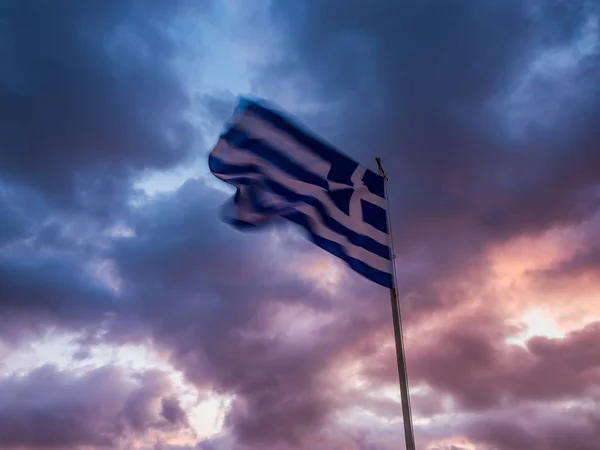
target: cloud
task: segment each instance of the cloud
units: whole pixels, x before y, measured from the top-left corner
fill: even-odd
[[[439,394],[450,394],[455,402],[455,411],[476,410],[487,410],[499,407],[515,406],[525,401],[554,401],[587,398],[600,384],[598,370],[600,366],[600,356],[594,344],[600,336],[600,322],[592,323],[559,339],[538,336],[527,340],[524,347],[514,344],[507,344],[507,340],[516,330],[497,319],[480,313],[461,316],[436,325],[434,331],[413,341],[408,361],[411,379],[416,385],[425,384]],[[392,380],[394,375],[394,366],[386,353],[385,375]]]
[[[535,236],[550,230],[580,224],[598,211],[598,128],[598,60],[597,2],[463,2],[459,5],[439,1],[380,2],[376,7],[355,2],[303,2],[272,4],[273,25],[283,36],[288,51],[265,68],[259,77],[266,96],[294,81],[293,88],[323,106],[315,114],[303,116],[307,124],[367,165],[374,156],[381,156],[389,174],[400,285],[408,333],[423,321],[434,325],[409,340],[409,372],[412,383],[428,383],[436,392],[453,395],[456,411],[486,410],[527,400],[548,401],[563,398],[583,399],[599,381],[587,372],[579,374],[566,368],[570,363],[596,366],[598,359],[583,336],[595,334],[594,324],[561,340],[532,339],[526,349],[505,342],[520,331],[508,324],[510,312],[505,294],[489,288],[495,276],[488,250],[520,236]],[[392,350],[374,349],[374,354],[383,354],[385,376],[381,379],[374,359],[373,371],[364,370],[370,389],[382,382],[392,383],[396,377]],[[567,364],[552,353],[537,353],[539,344],[568,353],[572,359]],[[459,319],[451,316],[471,303],[482,308]],[[583,246],[594,241],[588,236]]]
[[[4,28],[2,38],[0,92],[0,177],[35,189],[56,206],[81,208],[97,214],[107,214],[131,194],[130,179],[142,170],[166,169],[182,162],[190,155],[194,132],[185,115],[190,106],[186,93],[173,63],[179,51],[168,30],[180,12],[192,13],[194,3],[185,1],[161,2],[106,1],[100,6],[92,1],[72,2],[62,0],[56,1],[10,1],[1,9]]]
[[[273,15],[288,43],[288,57],[263,72],[265,83],[277,84],[278,79],[300,77],[299,85],[328,108],[321,115],[334,115],[337,121],[324,135],[367,164],[375,153],[382,157],[392,180],[390,184],[399,254],[419,247],[442,247],[453,239],[465,249],[453,249],[451,255],[440,255],[457,263],[468,254],[479,251],[491,240],[500,240],[525,232],[536,233],[553,225],[582,220],[598,208],[598,200],[590,191],[598,182],[598,134],[595,125],[598,95],[595,83],[598,51],[579,55],[580,30],[585,29],[593,43],[598,41],[597,32],[587,26],[586,14],[598,14],[593,2],[551,2],[537,7],[531,2],[463,2],[458,5],[440,1],[381,2],[377,8],[356,2],[309,2],[301,5],[276,3]],[[529,132],[517,141],[499,123],[511,111],[497,106],[497,99],[509,96],[518,80],[531,70],[527,64],[540,52],[553,50],[557,45],[566,46],[583,74],[575,84],[568,73],[546,74],[565,82],[564,90],[591,83],[588,93],[569,108],[575,120],[562,119]],[[532,82],[531,90],[545,82],[543,77]]]
[[[199,181],[189,181],[175,193],[156,200],[132,217],[133,236],[116,239],[113,256],[118,271],[124,282],[123,291],[129,300],[131,315],[122,315],[109,334],[117,341],[132,338],[127,334],[132,330],[146,330],[156,344],[170,353],[172,362],[195,384],[236,396],[226,418],[226,423],[243,441],[265,443],[301,440],[302,434],[320,425],[334,407],[335,378],[329,374],[336,356],[375,326],[382,315],[369,319],[338,310],[339,317],[329,326],[293,335],[294,323],[279,322],[276,315],[285,308],[297,307],[296,324],[305,315],[311,320],[328,313],[332,307],[330,294],[315,289],[311,282],[296,275],[285,263],[287,258],[265,233],[251,238],[221,225],[218,218],[218,207],[211,198],[225,198]],[[363,302],[356,302],[355,307],[365,306]]]
[[[168,432],[184,428],[187,420],[177,403],[170,396],[170,382],[161,372],[148,372],[140,375],[137,380],[128,378],[122,370],[109,366],[101,367],[82,374],[61,371],[51,366],[43,366],[24,375],[4,377],[0,382],[0,447],[8,449],[16,448],[41,449],[75,449],[91,446],[95,448],[120,448],[130,438],[143,438],[152,430]]]
[[[522,409],[515,414],[515,410],[506,410],[485,420],[474,421],[469,427],[471,435],[480,442],[491,444],[495,450],[515,450],[523,448],[528,448],[534,450],[561,450],[567,448],[575,450],[592,450],[596,447],[599,438],[600,420],[596,407],[586,404],[561,409],[539,407]]]
[[[219,222],[219,208],[226,195],[211,183],[191,178],[174,192],[147,197],[131,187],[143,172],[168,170],[193,158],[198,136],[189,123],[191,108],[204,114],[194,122],[216,128],[229,113],[233,97],[204,92],[190,101],[177,60],[186,57],[185,26],[207,11],[188,2],[74,2],[12,1],[3,11],[7,31],[2,35],[0,74],[0,337],[10,341],[54,328],[80,333],[84,344],[151,344],[197,387],[230,397],[222,432],[197,444],[206,449],[396,448],[401,429],[397,399],[386,394],[397,383],[387,293],[349,274],[287,226],[244,235]],[[532,337],[521,346],[508,342],[523,329],[513,325],[542,291],[522,289],[516,302],[512,287],[494,285],[497,269],[490,250],[509,242],[581,223],[598,210],[598,56],[595,2],[476,2],[410,1],[373,3],[317,1],[272,3],[271,25],[287,49],[251,68],[258,91],[283,93],[291,84],[314,109],[297,106],[320,133],[365,163],[380,155],[391,178],[391,199],[410,374],[420,443],[457,433],[500,450],[550,448],[566,436],[583,449],[594,437],[595,415],[582,412],[558,425],[565,413],[542,413],[560,401],[583,405],[598,385],[597,321],[560,338]],[[0,381],[0,446],[40,448],[116,447],[124,440],[185,429],[190,421],[162,375],[146,373],[131,381],[113,366],[77,374],[47,367]],[[595,229],[586,234],[575,230],[582,248],[551,268],[572,282],[580,275],[595,270]],[[526,421],[534,433],[517,424],[508,412],[532,404],[536,407]],[[236,31],[236,39],[252,41],[251,26]],[[440,448],[470,448],[465,444],[444,442]],[[186,448],[165,440],[155,448]],[[83,347],[77,358],[94,354]]]
[[[176,398],[163,398],[161,404],[161,414],[170,424],[179,426],[187,424],[188,419],[185,412],[182,408],[179,402]]]
[[[84,267],[88,260],[72,254],[48,254],[42,251],[30,250],[11,253],[0,254],[0,319],[1,327],[0,336],[16,338],[32,331],[44,331],[45,327],[59,325],[76,328],[101,323],[106,314],[114,310],[117,297],[107,284]]]
[[[585,276],[597,276],[600,272],[600,247],[590,239],[590,245],[586,248],[577,252],[570,258],[557,262],[552,266],[535,274],[543,280],[560,279],[576,279]]]
[[[2,212],[2,217],[0,220],[0,246],[4,244],[12,242],[16,240],[33,236],[38,230],[38,224],[47,218],[50,211],[46,204],[30,189],[23,188],[9,183],[0,183],[0,209]]]

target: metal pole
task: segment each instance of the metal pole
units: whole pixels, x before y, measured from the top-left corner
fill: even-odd
[[[392,255],[393,277],[393,286],[390,290],[390,295],[395,341],[395,345],[399,379],[405,440],[406,450],[416,450],[414,436],[410,403],[407,372],[402,333],[402,328],[399,304],[397,294],[397,277],[395,265],[395,255],[393,243],[391,222],[390,217],[389,199],[387,186],[388,178],[382,166],[380,158],[376,158],[380,175],[384,178],[385,194],[387,205],[387,215],[390,238],[390,244]]]

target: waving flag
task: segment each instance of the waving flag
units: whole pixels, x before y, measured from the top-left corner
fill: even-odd
[[[303,227],[313,243],[346,262],[354,270],[370,280],[388,288],[393,288],[392,263],[387,216],[384,179],[378,174],[362,166],[344,154],[301,129],[282,114],[255,101],[241,98],[236,110],[209,157],[209,168],[215,176],[236,187],[237,191],[227,208],[226,220],[237,228],[261,227],[278,218],[284,218]]]

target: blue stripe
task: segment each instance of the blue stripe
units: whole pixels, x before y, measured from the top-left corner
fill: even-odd
[[[320,219],[326,227],[336,233],[346,237],[354,245],[365,249],[387,260],[391,260],[391,256],[389,246],[382,244],[367,236],[358,233],[348,228],[330,216],[322,202],[314,197],[305,195],[299,194],[271,179],[265,178],[262,186],[283,197],[288,201],[294,203],[303,202],[311,205],[317,210]],[[211,158],[215,160],[214,165],[218,165],[221,169],[220,174],[228,174],[228,168],[236,174],[238,174],[237,167],[223,163],[212,155]],[[244,166],[248,174],[259,174],[265,176],[265,175],[258,166]],[[257,181],[249,178],[239,177],[238,180],[244,185],[250,184]]]
[[[346,172],[354,170],[359,164],[351,158],[319,139],[302,130],[298,125],[293,124],[291,120],[286,118],[270,109],[265,107],[254,101],[242,97],[240,104],[240,109],[246,109],[252,112],[281,131],[290,135],[299,143],[318,156],[324,159],[332,164],[332,172],[329,177],[332,181],[345,182],[345,178],[335,172],[342,169]],[[384,186],[384,181],[382,177],[367,168],[363,181],[371,193],[385,199]]]
[[[328,191],[328,196],[336,206],[339,209],[346,215],[349,216],[350,214],[350,203],[355,190],[351,188],[341,189],[332,191]]]
[[[327,181],[321,177],[307,170],[264,141],[252,138],[242,131],[234,127],[232,127],[220,137],[233,146],[232,150],[237,152],[236,148],[243,149],[253,154],[262,159],[267,163],[276,166],[295,178],[306,183],[315,185],[325,190],[329,188]]]
[[[277,194],[280,195],[290,202],[303,202],[311,205],[317,210],[320,219],[326,227],[336,233],[344,236],[354,245],[365,249],[385,259],[391,260],[391,258],[389,246],[382,244],[370,237],[360,234],[355,231],[348,228],[330,216],[322,203],[317,199],[311,196],[301,195],[270,179],[265,181],[265,186]]]
[[[354,270],[370,280],[387,288],[392,288],[392,277],[391,273],[376,269],[360,260],[350,256],[342,245],[316,234],[311,222],[311,217],[300,211],[282,215],[282,217],[303,227],[306,231],[311,241],[321,248],[344,261]],[[255,229],[260,226],[237,219],[227,217],[227,222],[237,228],[242,230]],[[257,212],[268,212],[270,208],[266,208],[260,204],[257,197],[254,192],[248,192],[249,200]]]
[[[244,98],[240,102],[240,108],[249,110],[264,120],[270,123],[281,131],[290,135],[299,143],[304,146],[309,150],[331,163],[342,160],[354,162],[352,159],[343,154],[333,147],[302,130],[288,119],[270,109],[265,107],[254,101]]]
[[[388,234],[387,214],[386,210],[377,205],[371,203],[361,198],[360,203],[361,203],[362,217],[363,221],[369,224],[383,233]]]
[[[209,168],[213,174],[228,175],[242,175],[250,173],[262,173],[257,165],[252,164],[248,165],[234,165],[226,163],[211,154],[209,157]]]
[[[307,230],[309,237],[312,242],[326,251],[343,260],[354,270],[368,279],[387,288],[393,288],[393,281],[391,273],[382,271],[372,267],[362,261],[348,255],[342,245],[336,242],[327,239],[316,234],[312,228],[309,216],[300,211],[283,216],[287,219],[301,226]]]
[[[272,110],[263,106],[256,102],[242,97],[240,104],[240,109],[246,109],[252,112],[281,131],[290,135],[299,143],[318,156],[324,159],[332,164],[332,169],[328,177],[331,181],[336,181],[341,183],[350,184],[349,178],[354,170],[359,164],[354,160],[328,144],[304,131],[297,125],[293,124],[291,120],[286,118]],[[384,180],[379,174],[367,169],[363,177],[363,181],[371,193],[385,199]]]
[[[352,181],[352,176],[355,171],[359,165],[355,162],[350,160],[343,160],[339,159],[333,162],[332,162],[327,178],[328,180],[349,186],[354,186],[354,183]]]
[[[379,175],[367,169],[364,175],[362,180],[365,185],[370,192],[380,197],[385,199],[385,182],[383,178]]]

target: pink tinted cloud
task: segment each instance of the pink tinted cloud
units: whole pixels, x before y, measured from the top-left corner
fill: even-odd
[[[187,430],[188,426],[187,416],[173,395],[172,386],[165,374],[154,371],[138,374],[137,380],[128,376],[119,368],[107,366],[97,368],[85,373],[77,374],[51,366],[43,366],[24,375],[9,376],[0,379],[0,447],[10,449],[76,449],[88,446],[95,448],[118,448],[135,439],[144,439],[152,432],[162,433],[166,436]]]

